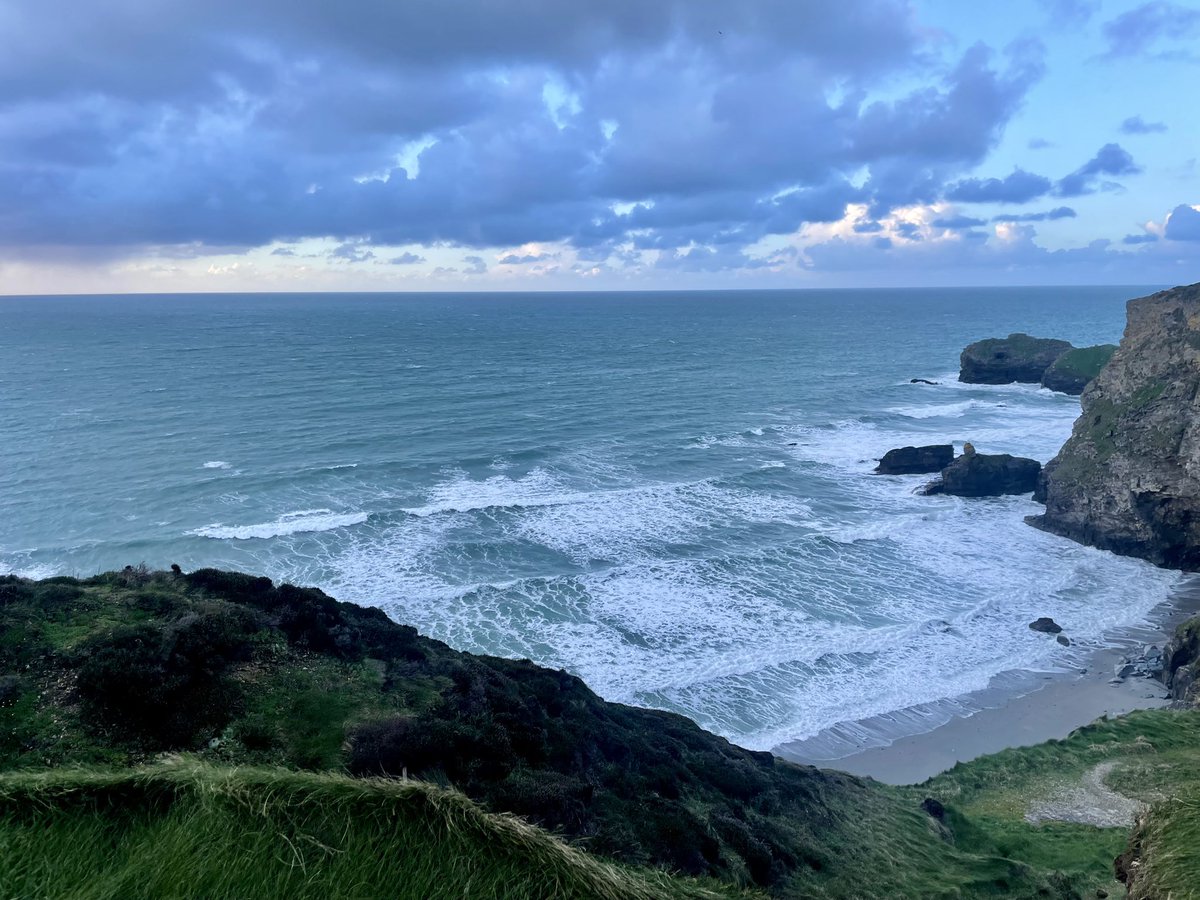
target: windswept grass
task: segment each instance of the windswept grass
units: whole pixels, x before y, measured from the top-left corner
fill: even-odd
[[[673,878],[662,872],[629,868],[601,861],[514,817],[488,813],[460,794],[424,784],[268,769],[212,766],[186,757],[134,770],[65,769],[0,775],[0,883],[5,897],[71,897],[80,900],[136,900],[140,898],[374,898],[594,898],[598,900],[753,897],[726,886]]]
[[[1134,869],[1131,873],[1130,900],[1189,900],[1200,895],[1200,785],[1193,784],[1172,798],[1155,804],[1137,836],[1139,852]]]

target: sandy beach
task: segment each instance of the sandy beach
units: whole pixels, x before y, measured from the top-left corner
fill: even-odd
[[[917,784],[962,762],[1012,747],[1027,746],[1065,737],[1074,730],[1103,716],[1113,717],[1138,709],[1166,706],[1169,701],[1163,684],[1154,679],[1139,676],[1114,681],[1115,670],[1127,655],[1136,654],[1147,644],[1163,645],[1178,624],[1200,610],[1200,578],[1186,580],[1155,613],[1152,625],[1113,636],[1113,646],[1095,651],[1077,672],[1038,675],[1041,687],[991,706],[987,698],[962,698],[958,713],[933,729],[900,737],[885,746],[870,746],[839,755],[830,752],[830,743],[821,740],[790,743],[775,749],[776,754],[793,761],[849,772],[892,784]]]

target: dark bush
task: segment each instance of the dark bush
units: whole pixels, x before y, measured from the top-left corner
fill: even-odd
[[[87,643],[81,650],[83,661],[79,676],[79,691],[85,714],[95,727],[135,736],[158,749],[185,748],[224,726],[241,709],[241,691],[224,673],[231,662],[250,657],[250,637],[259,625],[251,611],[235,607],[219,607],[191,613],[166,624],[144,623],[120,627]]]

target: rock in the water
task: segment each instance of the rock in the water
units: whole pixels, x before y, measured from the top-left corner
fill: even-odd
[[[1059,644],[1065,647],[1068,647],[1072,644],[1069,638],[1062,634],[1057,634],[1056,640]]]
[[[937,385],[940,383],[938,382],[922,378],[912,378],[909,383],[914,384]]]
[[[1116,351],[1116,345],[1106,344],[1083,348],[1074,348],[1063,353],[1044,371],[1040,384],[1047,389],[1075,395],[1079,395],[1091,380],[1095,378]]]
[[[1166,567],[1200,570],[1200,380],[1200,283],[1129,301],[1127,326],[1118,351],[1082,395],[1082,413],[1061,452],[1046,466],[1038,493],[1047,505],[1045,514],[1028,520],[1037,527],[1118,553],[1140,557]]]
[[[1052,618],[1046,617],[1040,617],[1029,624],[1029,628],[1035,631],[1050,634],[1060,634],[1063,630]]]
[[[911,446],[889,450],[880,460],[874,472],[878,474],[900,475],[905,474],[925,474],[939,472],[953,461],[954,455],[953,444],[942,445]]]
[[[1003,384],[1015,382],[1040,383],[1045,372],[1059,356],[1072,349],[1072,345],[1067,341],[1032,337],[1022,333],[1014,333],[1003,339],[987,339],[970,344],[961,353],[959,382],[986,384]]]
[[[966,497],[979,497],[1029,493],[1037,487],[1041,464],[1035,460],[1004,454],[985,454],[973,452],[959,457],[943,470],[940,479],[926,486],[922,492],[926,494],[949,494]]]

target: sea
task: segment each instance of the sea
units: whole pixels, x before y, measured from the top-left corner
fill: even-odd
[[[618,293],[265,294],[0,297],[0,571],[31,577],[90,574],[129,565],[231,568],[321,588],[341,599],[374,606],[463,651],[529,659],[575,673],[608,700],[676,711],[744,746],[762,749],[932,707],[1002,684],[1029,685],[1020,675],[1065,671],[1123,630],[1146,623],[1180,576],[1035,530],[1022,520],[1040,509],[1028,496],[976,500],[917,494],[927,477],[872,475],[876,459],[891,447],[944,442],[1050,460],[1070,433],[1080,400],[1031,385],[981,386],[957,382],[958,353],[970,341],[1020,331],[1087,344],[1120,340],[1126,301],[1153,289],[1127,287]],[[1068,649],[1026,626],[1037,616],[1053,616],[1074,642]]]

